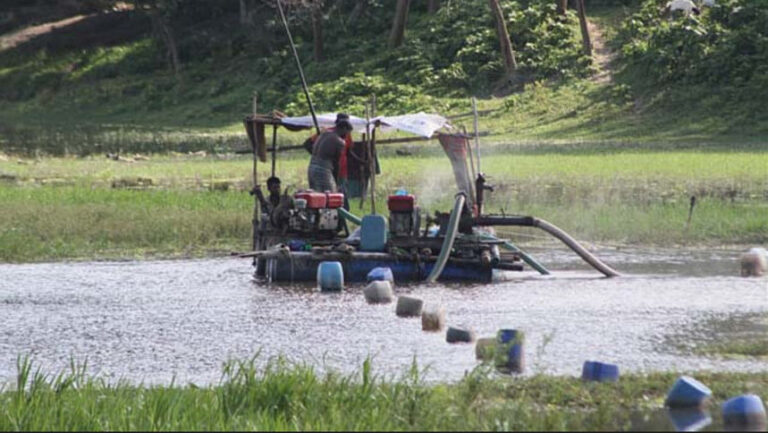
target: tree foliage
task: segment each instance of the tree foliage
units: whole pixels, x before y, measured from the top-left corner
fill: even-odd
[[[635,74],[657,85],[687,84],[700,85],[725,85],[760,89],[763,93],[768,87],[768,2],[764,0],[718,0],[714,7],[705,7],[699,16],[674,15],[665,17],[661,12],[665,2],[661,0],[646,0],[639,11],[628,18],[622,25],[617,40],[624,65],[632,68]]]

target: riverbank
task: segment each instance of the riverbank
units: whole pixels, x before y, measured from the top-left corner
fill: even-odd
[[[250,156],[229,154],[206,155],[199,154],[125,155],[120,162],[98,156],[57,158],[4,155],[0,160],[0,198],[7,206],[0,216],[0,262],[27,262],[69,259],[112,259],[152,257],[196,257],[248,249],[253,206]],[[768,222],[764,217],[768,195],[768,153],[759,149],[714,147],[705,152],[686,149],[622,149],[607,145],[574,144],[546,147],[486,146],[483,155],[483,168],[496,188],[487,200],[487,211],[532,215],[551,221],[583,241],[618,245],[681,246],[762,245],[768,243]],[[416,194],[424,212],[451,208],[453,178],[448,164],[433,144],[397,148],[412,155],[400,156],[392,149],[382,148],[382,175],[377,178],[378,209],[386,209],[383,199],[401,186]],[[303,187],[306,158],[300,153],[283,155],[276,166],[285,186],[294,191]],[[541,242],[543,233],[522,229],[505,232],[513,241],[521,244]],[[369,202],[352,201],[352,211],[361,215],[369,211]],[[267,166],[261,165],[260,184],[269,176]],[[697,199],[689,224],[690,197]]]
[[[84,367],[73,365],[71,372],[51,376],[36,370],[28,360],[20,360],[17,385],[0,393],[0,430],[50,430],[69,431],[92,430],[343,430],[348,431],[371,430],[558,430],[563,431],[649,429],[673,430],[673,416],[663,409],[663,399],[679,374],[623,375],[618,383],[584,383],[580,379],[541,375],[525,378],[501,377],[480,366],[455,384],[425,384],[416,364],[397,378],[384,378],[376,374],[369,361],[364,362],[357,374],[317,373],[310,365],[294,365],[278,359],[261,369],[252,362],[230,362],[224,366],[221,384],[203,388],[191,385],[149,386],[124,383],[110,384],[87,375]],[[696,372],[694,376],[713,390],[710,412],[716,426],[722,425],[718,406],[728,398],[746,393],[768,396],[768,373],[753,374]]]

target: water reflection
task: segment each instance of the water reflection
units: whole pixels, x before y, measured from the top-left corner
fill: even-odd
[[[669,419],[672,423],[676,431],[686,431],[684,432],[698,431],[712,424],[712,418],[708,413],[700,409],[668,409],[667,414]]]

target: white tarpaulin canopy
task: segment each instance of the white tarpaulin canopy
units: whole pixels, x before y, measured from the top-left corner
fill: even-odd
[[[371,120],[371,126],[380,121],[382,131],[387,131],[395,129],[404,131],[428,138],[432,136],[434,132],[444,126],[448,123],[447,119],[439,115],[420,112],[415,114],[409,114],[397,116],[380,116]],[[281,119],[282,123],[295,126],[310,127],[314,126],[311,116],[303,116],[299,117],[286,117]],[[335,126],[336,113],[324,113],[316,116],[318,123],[321,128],[327,128]],[[366,120],[362,118],[354,116],[348,116],[355,132],[362,133],[366,131]]]

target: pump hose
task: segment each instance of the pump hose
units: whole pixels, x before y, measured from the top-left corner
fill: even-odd
[[[363,224],[361,218],[351,213],[342,207],[338,208],[339,214],[345,219],[359,226]]]
[[[598,258],[588,251],[573,238],[565,232],[556,226],[544,220],[538,218],[534,218],[533,225],[547,232],[563,242],[567,246],[582,258],[586,262],[594,268],[608,277],[617,277],[622,275],[609,266],[604,263]]]
[[[442,272],[452,249],[458,229],[460,218],[466,199],[464,193],[461,193],[456,196],[456,200],[452,211],[450,217],[440,253],[435,264],[426,281],[429,283],[434,283]]]

